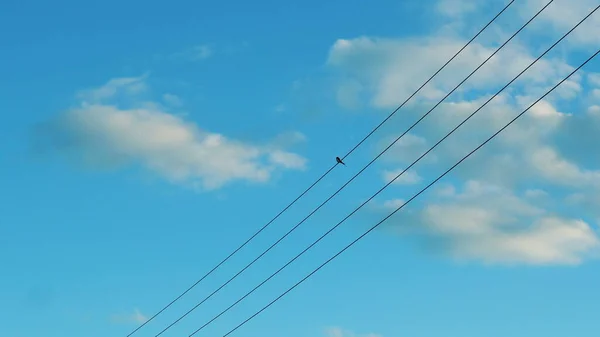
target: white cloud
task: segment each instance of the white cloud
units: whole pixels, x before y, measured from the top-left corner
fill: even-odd
[[[77,96],[82,102],[91,103],[96,103],[115,98],[116,95],[122,94],[132,96],[144,92],[147,88],[145,81],[147,74],[139,77],[117,78],[112,79],[102,86],[98,88],[84,90],[78,93]]]
[[[556,216],[501,187],[480,182],[469,181],[462,193],[425,206],[421,212],[419,226],[423,226],[428,235],[441,238],[448,243],[445,247],[452,256],[461,259],[474,259],[489,263],[520,264],[578,264],[588,257],[597,256],[600,248],[600,240],[597,233],[585,222],[579,219],[568,219]]]
[[[475,12],[479,7],[480,3],[476,1],[462,0],[445,0],[441,1],[438,1],[436,9],[440,14],[451,17],[459,17],[469,13]]]
[[[588,83],[596,87],[600,87],[600,73],[589,73],[587,77]]]
[[[296,154],[279,150],[274,150],[269,153],[270,161],[273,163],[289,169],[300,169],[306,167],[306,159]]]
[[[483,261],[487,263],[567,264],[578,264],[588,258],[595,257],[600,246],[597,234],[587,223],[570,215],[560,215],[547,203],[560,201],[560,194],[548,193],[555,186],[571,189],[600,192],[600,171],[583,168],[579,164],[565,158],[549,143],[553,136],[563,131],[562,127],[567,117],[548,102],[543,101],[520,121],[513,125],[488,146],[487,150],[469,159],[453,174],[459,178],[470,177],[480,181],[466,183],[466,191],[459,195],[450,186],[437,193],[437,197],[449,197],[444,203],[429,203],[417,218],[429,234],[445,242],[449,254],[457,258]],[[517,99],[512,104],[507,102],[497,105],[490,111],[482,111],[483,117],[464,126],[466,130],[451,136],[437,153],[436,170],[444,170],[483,140],[478,134],[489,136],[520,111]],[[446,132],[468,113],[474,111],[480,104],[465,104],[457,109],[444,109],[444,115],[433,120],[424,134],[440,137],[433,129]],[[510,191],[507,187],[534,183],[544,187],[526,190],[523,198]],[[598,204],[588,203],[588,209],[600,215]],[[419,145],[428,142],[429,137],[419,136]],[[383,205],[391,207],[394,203],[391,199]],[[423,161],[420,165],[434,164]],[[413,161],[418,156],[413,154]]]
[[[494,263],[555,264],[577,264],[596,256],[599,248],[598,234],[586,221],[600,218],[600,193],[600,162],[596,161],[579,146],[561,144],[560,140],[584,138],[588,144],[600,142],[600,107],[600,75],[580,72],[563,83],[557,90],[535,105],[519,120],[452,172],[453,185],[466,187],[460,194],[450,185],[438,188],[419,211],[411,210],[410,222],[417,222],[414,227],[423,229],[427,237],[434,238],[455,257]],[[468,38],[462,30],[468,30],[469,16],[481,15],[488,3],[459,0],[440,0],[436,9],[450,21],[429,36],[401,38],[355,37],[337,40],[330,49],[327,64],[338,72],[341,79],[358,82],[362,86],[367,102],[376,108],[393,109],[411,94],[450,57],[463,46]],[[537,26],[530,34],[513,40],[419,125],[389,150],[386,160],[406,164],[416,159],[434,143],[478,108],[494,93],[530,64],[551,42],[539,45],[534,37],[551,32],[553,40],[564,33],[597,4],[586,0],[576,4],[557,0],[536,20]],[[574,69],[569,62],[569,49],[565,47],[562,54],[550,52],[423,160],[415,167],[421,172],[442,172],[499,129]],[[457,84],[499,46],[498,40],[486,38],[475,41],[398,114],[397,120],[414,121]],[[586,46],[597,40],[597,36],[587,37],[594,22],[579,27],[566,45]],[[513,5],[527,20],[548,1],[527,0]],[[396,134],[384,136],[377,146],[377,154],[402,132],[402,127]],[[567,195],[578,195],[578,208],[561,208]],[[493,34],[504,42],[516,27],[507,32],[497,24]],[[393,196],[382,204],[388,209],[399,204]],[[575,99],[590,98],[583,110]],[[566,17],[558,17],[563,10]],[[447,27],[455,30],[448,34]]]
[[[392,184],[405,185],[410,185],[419,183],[422,179],[415,170],[408,170],[398,177]],[[393,170],[394,171],[385,170],[383,173],[383,178],[386,183],[390,182],[397,176],[404,171],[403,169]]]
[[[534,169],[545,178],[554,182],[563,184],[577,186],[600,186],[600,171],[595,171],[583,170],[576,165],[560,157],[558,153],[553,149],[549,147],[540,147],[530,156],[530,162],[533,169]]]
[[[409,133],[407,133],[401,138],[391,147],[388,149],[383,158],[389,161],[404,163],[410,163],[418,158],[430,146],[425,138]],[[399,136],[393,135],[395,136],[386,137],[380,141],[377,148],[378,152],[382,151]],[[433,154],[422,160],[435,161],[435,155]]]
[[[456,193],[456,188],[451,184],[438,183],[432,188],[434,188],[434,192],[436,196],[443,197],[447,197],[454,196]]]
[[[540,15],[539,20],[544,24],[534,25],[540,33],[547,34],[551,32],[555,35],[561,35],[565,33],[598,5],[597,1],[592,0],[566,1],[555,1]],[[573,46],[596,46],[600,41],[600,35],[592,33],[600,30],[600,16],[596,15],[592,15],[578,29],[574,31],[568,42]],[[518,7],[523,18],[529,18],[547,3],[547,0],[526,0],[523,5]]]
[[[591,115],[595,116],[600,117],[600,106],[598,105],[593,105],[588,108],[588,113]]]
[[[134,91],[130,86],[138,87],[143,84],[140,80],[124,79],[115,79],[99,89],[86,91],[86,98],[92,99],[83,101],[80,106],[69,110],[61,117],[59,131],[73,141],[68,148],[90,162],[140,165],[172,181],[189,184],[207,189],[215,189],[233,181],[242,180],[254,182],[267,182],[274,171],[284,169],[305,169],[306,159],[296,154],[286,151],[278,144],[257,145],[240,142],[220,134],[201,129],[192,122],[169,113],[156,104],[144,102],[130,108],[124,108],[111,104],[110,99],[118,94]]]
[[[384,201],[382,206],[385,208],[390,210],[394,210],[404,205],[405,204],[405,200],[401,199],[390,199],[392,200],[388,200]]]
[[[439,35],[425,37],[420,39],[414,38],[393,39],[389,38],[361,37],[350,39],[341,39],[335,42],[329,53],[328,64],[337,69],[352,81],[358,81],[373,94],[372,105],[381,108],[392,108],[397,106],[407,98],[447,60],[466,43],[466,39]],[[507,45],[466,82],[457,93],[475,89],[482,91],[493,89],[508,82],[535,59],[526,48],[514,40]],[[496,48],[473,42],[443,71],[414,98],[412,102],[420,100],[430,101],[440,99],[489,56]],[[533,85],[546,85],[569,73],[573,68],[559,59],[547,58],[541,60],[522,76],[518,82],[525,90]],[[575,82],[572,90],[577,90]]]

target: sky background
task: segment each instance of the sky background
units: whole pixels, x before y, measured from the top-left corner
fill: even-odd
[[[199,278],[283,208],[388,115],[496,14],[508,1],[427,0],[317,1],[124,1],[5,1],[0,6],[0,111],[2,115],[0,219],[0,337],[125,336]],[[600,128],[600,62],[594,60],[466,162],[381,227],[231,336],[347,337],[444,336],[479,337],[596,336],[600,299],[600,159],[596,154]],[[416,128],[274,250],[163,336],[187,336],[260,282],[379,189],[523,69],[598,4],[592,0],[556,0],[540,16]],[[196,335],[219,337],[247,318],[418,191],[538,98],[600,47],[600,13],[594,15],[463,127],[320,244],[239,305]],[[444,71],[337,168],[236,257],[133,336],[152,337],[231,276],[328,197],[437,102],[544,5],[545,0],[520,0],[515,3]]]

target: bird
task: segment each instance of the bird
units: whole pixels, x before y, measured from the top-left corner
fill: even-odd
[[[337,163],[341,164],[345,166],[347,165],[338,157],[336,157],[336,159]]]

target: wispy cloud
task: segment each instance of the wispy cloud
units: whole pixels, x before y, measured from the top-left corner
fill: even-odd
[[[580,264],[584,258],[596,255],[600,246],[600,240],[590,225],[580,219],[570,219],[558,216],[544,209],[504,188],[470,180],[462,193],[431,203],[424,207],[420,216],[421,226],[435,236],[444,238],[450,245],[446,246],[455,258],[478,259],[490,263],[563,264]]]
[[[401,184],[410,185],[419,183],[422,179],[417,172],[413,170],[410,170],[405,172],[392,183],[395,184]],[[391,181],[404,171],[403,169],[393,170],[394,171],[386,170],[383,173],[383,177],[386,184]]]
[[[77,94],[77,98],[83,103],[96,103],[114,99],[119,95],[134,96],[147,90],[147,85],[145,81],[149,74],[144,75],[139,77],[115,78],[110,80],[102,86],[97,88],[82,90]]]
[[[276,142],[264,144],[251,144],[232,139],[221,134],[201,129],[193,122],[170,113],[158,103],[151,101],[137,100],[132,94],[138,94],[146,85],[143,78],[120,78],[111,80],[105,85],[98,88],[84,91],[79,96],[79,105],[67,111],[54,121],[51,134],[42,134],[45,138],[43,142],[66,154],[72,155],[91,165],[107,165],[115,167],[134,164],[139,165],[172,181],[208,190],[219,188],[229,183],[240,180],[259,183],[268,181],[276,170],[303,170],[306,165],[306,159],[299,155],[285,150]],[[113,99],[120,95],[128,96],[128,106],[124,107]],[[173,95],[162,98],[174,102],[180,102]]]

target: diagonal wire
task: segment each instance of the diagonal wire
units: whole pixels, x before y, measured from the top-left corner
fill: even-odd
[[[268,227],[301,198],[330,173],[338,164],[338,162],[331,167],[273,218],[268,222],[237,248],[205,274],[198,280],[165,306],[126,336],[129,337],[135,333],[163,312],[189,292],[231,258]],[[344,159],[352,153],[361,145],[377,130],[386,122],[401,108],[438,74],[452,61],[468,46],[503,13],[516,1],[512,0],[497,14],[472,38],[423,84],[387,117],[371,131],[347,153],[341,158]]]
[[[266,279],[227,308],[203,325],[189,336],[192,336],[201,330],[243,300],[253,292],[259,288],[284,269],[328,235],[360,209],[374,198],[426,155],[436,147],[443,141],[492,100],[524,73],[548,52],[566,36],[566,35],[558,41],[514,78],[499,91],[487,101],[471,115],[420,157],[377,192],[354,210],[345,218],[329,230],[314,242]],[[551,1],[545,6],[517,32],[510,38],[512,39],[522,29],[527,25],[549,5],[553,1]],[[423,118],[436,107],[465,81],[465,79],[452,91],[426,114]],[[469,76],[469,77],[488,61],[486,60],[473,72]],[[386,149],[370,163],[373,162],[388,149]],[[502,46],[487,59],[489,60]],[[503,46],[511,40],[509,39]],[[403,136],[401,135],[398,139]]]
[[[411,95],[400,105],[386,118],[378,125],[358,143],[346,154],[341,158],[344,159],[352,153],[365,141],[400,109],[413,97],[426,85],[454,59],[468,46],[489,26],[503,13],[513,4],[515,0],[511,0],[506,6],[487,23],[484,27],[480,29],[478,33],[474,36],[437,71],[424,83]]]
[[[269,226],[302,197],[333,170],[338,164],[336,163],[310,186],[266,224],[256,232],[248,239],[197,281],[168,304],[125,337],[129,337],[132,335],[159,315],[172,305],[220,267]],[[389,115],[346,154],[341,158],[344,159],[353,152],[400,109],[452,61],[468,46],[511,5],[516,0],[512,0],[493,18],[472,38],[423,84]],[[190,311],[158,334],[156,337],[160,335],[192,311]],[[282,237],[275,245],[283,239]],[[202,303],[208,299],[207,297]],[[340,190],[334,194],[339,193]],[[345,188],[346,184],[342,189]],[[192,310],[196,308],[195,306]]]
[[[227,337],[242,326],[261,313],[280,299],[306,280],[313,275],[323,267],[336,258],[349,248],[376,228],[421,194],[446,175],[482,147],[495,137],[520,117],[532,107],[544,98],[570,77],[577,71],[584,66],[600,53],[600,49],[594,53],[594,54],[546,93],[502,128],[477,147],[441,175],[428,185],[371,228],[353,241],[306,276],[257,312],[245,320],[227,333],[222,336]]]

